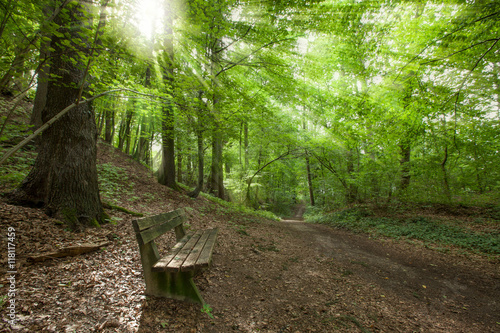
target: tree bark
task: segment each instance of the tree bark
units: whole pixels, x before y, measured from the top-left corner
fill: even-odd
[[[401,170],[401,180],[400,184],[401,190],[403,192],[407,190],[410,184],[411,177],[410,172],[410,166],[411,148],[409,142],[407,143],[400,144],[401,154],[400,164]]]
[[[203,131],[199,130],[196,132],[197,138],[198,160],[198,179],[196,188],[191,192],[187,195],[194,198],[198,196],[201,191],[203,187],[204,181],[204,160],[203,137]]]
[[[244,163],[245,161],[244,168],[246,170],[248,170],[249,164],[249,152],[248,154],[249,146],[248,125],[248,123],[246,120],[244,123]]]
[[[445,146],[444,156],[443,160],[440,164],[443,176],[443,180],[444,194],[449,203],[450,201],[451,203],[451,193],[449,185],[447,169],[446,170],[446,165],[448,158],[448,148],[449,147]]]
[[[175,118],[173,101],[169,101],[163,107],[162,132],[163,150],[161,171],[159,174],[159,182],[164,185],[173,189],[179,190],[176,181],[175,156]],[[163,80],[167,89],[173,89],[174,77],[174,65],[173,28],[173,6],[169,1],[165,1],[165,32],[163,64]]]
[[[89,102],[79,105],[66,114],[43,133],[38,155],[33,168],[21,185],[10,195],[11,201],[31,205],[44,206],[48,214],[65,221],[69,227],[76,230],[103,222],[105,217],[99,195],[96,164],[96,152],[97,131],[95,121],[95,114]],[[47,101],[42,113],[42,120],[46,122],[62,110],[79,99],[79,87],[82,83],[85,76],[85,68],[82,57],[77,53],[73,56],[74,64],[64,55],[66,50],[62,48],[63,37],[54,36],[52,44],[54,48],[50,72],[61,77],[57,81],[53,80],[49,81],[47,89]],[[85,20],[82,13],[86,11],[81,3],[74,2],[70,6],[69,14],[64,21],[59,17],[54,21],[61,27],[57,30],[63,35],[69,36],[68,41],[76,48],[72,40],[78,38],[85,40],[85,34],[80,33],[82,24]]]
[[[178,150],[177,157],[177,182],[179,183],[183,183],[183,182],[182,175],[183,177],[182,166],[183,156]]]
[[[347,174],[348,184],[347,188],[346,197],[347,204],[352,204],[357,202],[358,198],[358,189],[353,176],[354,172],[354,166],[353,153],[350,149],[347,153]]]
[[[114,106],[114,102],[108,100],[104,113],[105,113],[105,122],[104,126],[105,128],[105,132],[104,141],[109,144],[112,144],[113,140],[113,135],[114,123],[115,123],[114,119],[115,115]]]
[[[310,202],[311,206],[315,206],[315,201],[313,188],[312,179],[312,175],[310,165],[310,161],[309,156],[307,150],[305,156],[307,174],[308,186],[309,190]]]
[[[210,192],[220,199],[225,199],[225,191],[223,181],[223,165],[222,161],[223,143],[222,134],[221,130],[217,127],[214,131],[212,135],[212,161],[211,168],[210,187]]]

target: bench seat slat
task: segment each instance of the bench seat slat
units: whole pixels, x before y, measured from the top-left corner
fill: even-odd
[[[202,251],[196,263],[195,262],[196,268],[200,268],[207,267],[211,264],[213,250],[216,242],[216,238],[218,233],[218,228],[216,228],[209,230],[210,232],[209,238],[208,238]]]
[[[188,241],[182,244],[180,248],[176,249],[174,256],[169,260],[164,260],[160,259],[158,263],[153,266],[155,270],[171,272],[178,272],[180,269],[180,267],[187,257],[198,241],[203,231],[196,231]],[[168,256],[172,255],[169,250]]]
[[[171,260],[175,258],[175,257],[178,253],[184,246],[193,236],[194,232],[190,232],[177,243],[168,251],[167,255],[159,260],[152,266],[151,270],[155,272],[158,272],[165,271],[165,267],[169,264]]]
[[[211,230],[204,230],[199,240],[194,248],[193,248],[184,262],[181,267],[181,271],[187,271],[194,270],[196,265],[196,263],[200,255],[204,249],[206,243],[209,238]]]
[[[165,268],[167,272],[178,272],[186,259],[199,241],[201,236],[202,236],[203,232],[202,230],[198,230],[194,235],[184,246]]]

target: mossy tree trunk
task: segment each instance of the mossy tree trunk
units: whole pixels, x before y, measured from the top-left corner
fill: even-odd
[[[103,222],[105,214],[100,200],[96,164],[96,151],[97,131],[94,111],[89,102],[74,108],[44,132],[41,139],[38,156],[32,169],[24,181],[11,195],[12,201],[23,204],[44,206],[50,215],[63,220],[74,230]],[[80,47],[71,42],[77,38],[86,39],[80,28],[87,23],[83,15],[85,9],[81,3],[74,2],[69,7],[68,15],[60,15],[55,21],[60,27],[58,31],[62,37],[53,36],[51,45],[55,49],[51,60],[50,69],[53,79],[48,82],[46,103],[42,113],[42,122],[46,122],[66,107],[78,100],[80,93],[80,86],[84,80],[85,72],[84,55]],[[68,47],[62,45],[69,43],[73,52],[69,52]]]

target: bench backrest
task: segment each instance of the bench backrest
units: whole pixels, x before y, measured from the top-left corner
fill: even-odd
[[[146,244],[152,241],[174,228],[177,240],[181,239],[185,234],[185,232],[182,223],[187,220],[185,210],[181,208],[169,212],[149,217],[133,220],[133,225],[139,244]]]

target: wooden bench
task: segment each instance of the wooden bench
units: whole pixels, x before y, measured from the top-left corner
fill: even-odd
[[[186,234],[183,224],[187,219],[184,209],[178,209],[169,212],[149,217],[133,220],[133,225],[139,246],[146,286],[146,295],[174,298],[174,299],[191,301],[204,304],[203,299],[193,280],[194,273],[210,265],[218,231],[217,228],[205,230],[193,231]],[[175,230],[177,242],[164,257],[160,257],[154,239],[173,229]]]

